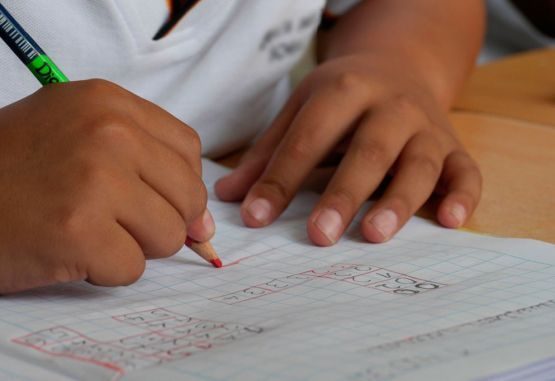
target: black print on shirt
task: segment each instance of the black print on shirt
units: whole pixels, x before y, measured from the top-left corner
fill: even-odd
[[[260,50],[264,52],[268,52],[269,60],[273,62],[281,61],[291,56],[299,54],[305,48],[306,34],[308,30],[313,30],[319,23],[322,15],[318,12],[303,16],[297,19],[290,19],[283,22],[279,25],[268,30],[265,34],[260,44]]]

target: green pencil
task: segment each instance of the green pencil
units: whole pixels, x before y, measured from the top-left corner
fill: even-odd
[[[0,36],[11,49],[39,81],[44,86],[54,83],[63,83],[70,81],[50,58],[30,36],[26,32],[20,24],[16,21],[2,4],[0,4]]]

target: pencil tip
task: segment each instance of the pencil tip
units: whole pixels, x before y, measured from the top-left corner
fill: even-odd
[[[217,259],[214,259],[210,261],[212,265],[216,268],[222,268],[223,266],[222,262],[219,258],[215,258]]]

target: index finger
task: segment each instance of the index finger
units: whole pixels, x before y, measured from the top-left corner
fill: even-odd
[[[263,174],[253,186],[245,198],[241,212],[243,219],[247,226],[258,227],[267,225],[280,215],[287,206],[309,173],[341,139],[345,133],[365,109],[365,97],[354,97],[359,102],[337,96],[332,90],[313,95],[301,109],[273,155]]]

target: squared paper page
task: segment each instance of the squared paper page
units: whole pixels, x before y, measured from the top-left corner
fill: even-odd
[[[43,288],[11,296],[0,297],[0,379],[21,380],[313,380],[432,380],[514,379],[525,370],[537,374],[536,365],[548,373],[555,354],[555,246],[531,240],[501,239],[447,230],[416,217],[389,243],[375,246],[361,241],[356,224],[334,248],[319,248],[310,244],[305,235],[305,219],[318,196],[308,193],[300,194],[278,223],[258,231],[242,227],[238,205],[218,202],[211,192],[208,206],[217,220],[218,233],[212,242],[226,265],[223,269],[215,270],[186,249],[169,259],[149,262],[143,278],[132,287],[100,288],[80,282]],[[209,189],[225,169],[204,161],[204,175]]]

